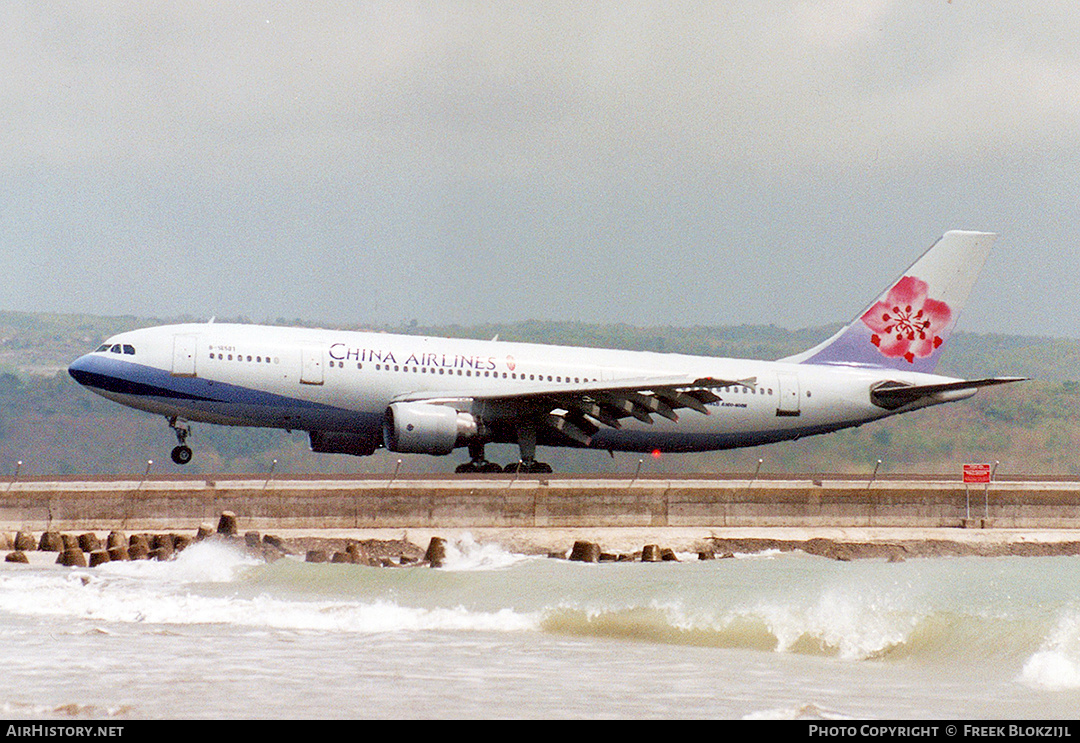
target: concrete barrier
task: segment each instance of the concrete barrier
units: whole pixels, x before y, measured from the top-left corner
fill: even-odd
[[[46,531],[41,534],[38,545],[38,551],[61,552],[64,548],[63,541],[59,532],[53,531]]]
[[[444,564],[446,557],[446,540],[441,537],[432,537],[425,552],[424,559],[431,567],[440,567]]]
[[[666,479],[549,478],[355,479],[311,480],[146,480],[68,482],[19,481],[0,494],[0,528],[25,531],[74,530],[197,529],[201,524],[219,522],[219,532],[228,533],[236,527],[230,518],[223,525],[218,517],[225,511],[239,515],[248,529],[362,528],[597,527],[715,526],[898,527],[1080,528],[1080,482],[995,482],[984,491],[955,481],[845,481]]]
[[[602,552],[599,544],[582,540],[574,542],[569,558],[570,561],[590,562],[594,563],[600,561]]]

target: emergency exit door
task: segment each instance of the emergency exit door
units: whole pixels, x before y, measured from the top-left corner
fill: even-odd
[[[193,335],[175,335],[174,340],[172,367],[171,372],[173,376],[190,377],[196,376],[196,353],[198,337]]]

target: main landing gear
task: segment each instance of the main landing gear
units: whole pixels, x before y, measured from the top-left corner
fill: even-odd
[[[506,466],[503,471],[510,473],[543,474],[551,473],[552,469],[548,464],[535,460],[535,453],[537,438],[537,428],[535,422],[526,421],[519,424],[516,431],[520,453],[520,461]]]
[[[503,471],[507,473],[544,474],[552,473],[552,468],[548,464],[534,460],[528,461],[523,460],[506,465]]]
[[[187,446],[185,442],[190,432],[190,428],[184,423],[174,417],[169,419],[169,424],[176,435],[179,444],[171,450],[171,457],[174,462],[179,465],[184,465],[191,461],[193,454],[191,448]]]
[[[508,464],[503,467],[496,463],[483,460],[479,461],[472,461],[458,465],[455,469],[456,474],[499,473],[545,474],[553,471],[548,464],[534,460],[530,462],[521,461]]]
[[[471,461],[458,466],[454,471],[459,474],[488,473],[546,474],[552,472],[552,468],[547,464],[535,460],[536,435],[534,425],[523,425],[518,430],[518,442],[521,454],[520,461],[512,463],[502,467],[485,459],[483,443],[470,443],[468,447]]]
[[[484,443],[470,443],[468,446],[471,461],[460,465],[455,469],[455,473],[462,474],[487,473],[498,473],[503,471],[502,467],[496,463],[487,461],[484,455]]]

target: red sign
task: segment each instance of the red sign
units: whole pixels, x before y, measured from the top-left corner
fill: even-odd
[[[966,483],[991,483],[991,466],[988,462],[984,464],[963,464],[963,481]]]

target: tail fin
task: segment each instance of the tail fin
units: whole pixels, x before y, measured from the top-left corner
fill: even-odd
[[[882,367],[923,372],[933,371],[996,237],[993,233],[961,231],[948,231],[872,304],[846,327],[824,342],[807,351],[782,360],[795,363],[836,364]]]

